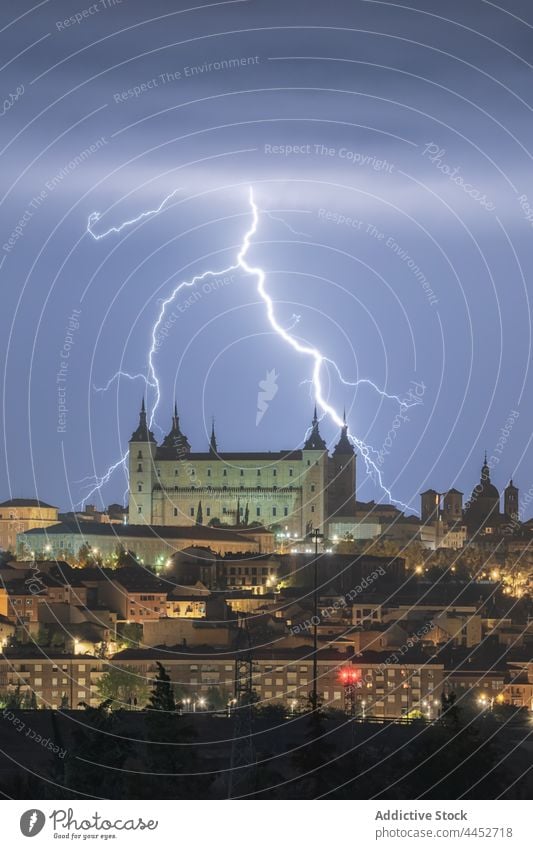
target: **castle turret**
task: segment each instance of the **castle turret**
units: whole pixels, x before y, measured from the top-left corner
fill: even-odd
[[[185,459],[190,452],[191,448],[190,444],[186,436],[181,432],[177,406],[175,401],[171,429],[164,439],[157,453],[158,459]]]
[[[355,518],[356,512],[356,457],[354,448],[348,436],[348,428],[344,412],[340,438],[329,461],[328,513],[330,518],[344,517]]]
[[[134,524],[152,524],[152,491],[155,474],[154,463],[157,446],[154,436],[148,426],[145,404],[143,397],[138,426],[129,440],[129,523]]]
[[[304,469],[302,477],[302,531],[304,535],[317,528],[322,530],[327,517],[324,514],[325,493],[327,485],[327,469],[328,459],[326,443],[320,433],[316,405],[315,406],[310,432],[304,443],[302,454]]]

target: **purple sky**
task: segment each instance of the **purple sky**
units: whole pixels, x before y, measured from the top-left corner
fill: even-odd
[[[280,325],[288,327],[301,316],[291,333],[335,361],[347,381],[367,379],[403,400],[417,384],[422,403],[408,410],[380,464],[383,481],[394,497],[418,510],[420,490],[455,486],[468,493],[478,479],[484,449],[493,457],[493,481],[502,490],[511,475],[524,494],[532,485],[529,273],[533,263],[532,72],[533,16],[527,2],[507,2],[504,10],[489,2],[421,2],[414,8],[386,2],[278,0],[201,4],[153,2],[25,2],[5,0],[0,13],[3,108],[0,123],[2,177],[1,326],[3,448],[0,458],[0,497],[37,496],[68,510],[88,493],[81,479],[102,473],[122,455],[137,421],[144,380],[121,380],[99,393],[117,370],[146,374],[151,332],[164,300],[178,283],[204,271],[232,266],[249,223],[248,186],[264,211],[247,260],[263,268]],[[205,448],[214,414],[220,450],[276,450],[300,446],[312,414],[310,358],[293,351],[272,329],[254,277],[236,271],[228,280],[180,293],[171,309],[175,319],[154,358],[162,392],[156,423],[166,433],[176,396],[183,428],[196,451]],[[381,452],[400,408],[365,384],[344,387],[332,368],[322,374],[328,401],[347,415],[351,433]],[[88,215],[103,213],[93,230],[99,234],[157,206],[173,190],[179,190],[161,212],[97,241],[86,232]],[[99,506],[122,499],[126,481],[120,467],[93,501]],[[278,390],[256,426],[259,384],[274,369]],[[388,500],[358,459],[358,497]],[[337,441],[338,429],[326,418],[320,427],[329,444]],[[76,320],[68,360],[62,354],[72,315]],[[59,423],[58,402],[68,409]]]

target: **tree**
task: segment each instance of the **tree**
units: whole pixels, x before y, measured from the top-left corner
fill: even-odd
[[[116,567],[135,566],[139,565],[135,552],[126,549],[121,545],[117,545],[115,552],[116,562]]]
[[[121,623],[117,628],[117,641],[127,647],[138,648],[142,640],[142,625],[138,623]]]
[[[158,672],[154,680],[154,684],[149,701],[149,709],[173,713],[177,710],[174,696],[174,692],[170,677],[161,663],[157,661]]]
[[[68,790],[70,799],[73,793],[92,796],[97,793],[99,797],[112,799],[133,798],[128,784],[130,775],[124,769],[125,762],[133,753],[131,744],[120,724],[120,714],[110,710],[110,701],[104,701],[97,709],[84,704],[85,713],[81,722],[75,723],[72,733],[72,743],[62,764],[64,765],[64,776],[61,782]]]
[[[202,525],[203,521],[203,515],[202,504],[201,499],[198,504],[197,512],[196,517],[196,524],[198,525]]]
[[[230,693],[227,688],[222,686],[213,685],[208,688],[206,696],[207,706],[213,710],[226,710],[230,697]]]
[[[130,709],[138,705],[144,705],[147,700],[149,691],[146,681],[133,667],[112,667],[100,677],[97,686],[98,694],[101,699],[108,702],[111,710]]]
[[[22,704],[22,697],[20,689],[20,683],[17,683],[16,687],[14,692],[9,693],[6,700],[6,707],[12,709],[20,709]]]
[[[22,702],[23,709],[30,710],[37,710],[38,708],[36,695],[37,694],[33,691],[26,693],[26,694]]]

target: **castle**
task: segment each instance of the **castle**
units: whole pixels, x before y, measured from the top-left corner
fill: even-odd
[[[327,535],[328,523],[339,518],[355,519],[356,455],[349,437],[345,419],[339,440],[330,457],[325,442],[320,433],[316,407],[308,435],[301,449],[275,452],[219,452],[213,423],[208,451],[193,453],[187,436],[182,433],[176,403],[169,432],[159,446],[149,428],[143,399],[138,426],[129,442],[129,524],[168,525],[221,524],[244,527],[256,523],[301,538],[316,528]]]

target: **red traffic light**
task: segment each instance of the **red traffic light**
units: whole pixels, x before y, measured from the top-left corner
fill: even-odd
[[[339,677],[340,681],[344,684],[353,684],[359,681],[361,677],[360,670],[356,669],[352,667],[345,667],[339,670]]]

